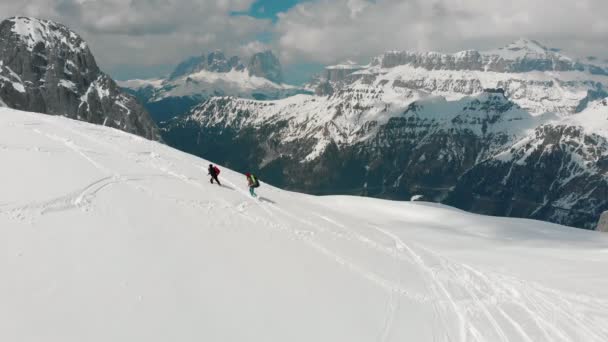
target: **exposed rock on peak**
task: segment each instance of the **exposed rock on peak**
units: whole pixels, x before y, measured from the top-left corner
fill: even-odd
[[[177,66],[168,79],[173,80],[182,77],[187,76],[202,71],[207,71],[221,73],[226,73],[234,69],[239,70],[243,70],[244,66],[238,56],[234,56],[229,59],[227,59],[223,52],[217,50],[205,56],[204,55],[192,57],[184,61]]]
[[[519,38],[519,39],[509,44],[503,48],[504,50],[519,51],[533,51],[539,53],[548,53],[550,50],[539,42],[538,41],[525,38]]]
[[[15,17],[0,22],[0,97],[7,106],[17,109],[64,116],[116,128],[152,139],[160,139],[157,127],[152,121],[147,112],[134,98],[122,92],[111,78],[100,71],[88,46],[81,37],[63,25],[46,20],[21,17]]]
[[[64,25],[47,20],[27,17],[14,17],[6,20],[3,24],[11,27],[11,31],[26,45],[29,51],[34,50],[40,43],[46,47],[60,47],[71,51],[83,53],[88,52],[88,45],[80,36],[72,31]]]
[[[257,53],[252,56],[247,68],[250,76],[256,76],[265,78],[271,81],[279,84],[283,82],[283,77],[281,64],[278,58],[270,51],[266,51]]]
[[[582,71],[589,70],[591,66],[574,60],[546,47],[537,41],[522,38],[502,48],[487,51],[467,50],[451,54],[447,53],[428,52],[392,51],[387,52],[373,60],[371,64],[387,68],[392,68],[402,65],[408,65],[429,70],[456,70],[522,73],[532,71]]]

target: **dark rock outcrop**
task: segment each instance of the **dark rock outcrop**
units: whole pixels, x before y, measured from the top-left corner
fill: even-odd
[[[234,69],[240,71],[245,68],[238,56],[234,56],[229,59],[228,60],[222,51],[214,51],[205,56],[204,55],[192,57],[180,63],[174,70],[169,77],[169,80],[175,80],[175,79],[205,70],[211,72],[226,73]]]
[[[252,56],[247,68],[251,76],[256,76],[260,77],[265,78],[276,83],[283,83],[283,77],[281,64],[277,57],[270,51],[266,51],[264,52],[257,53]]]
[[[6,105],[16,109],[63,116],[116,128],[151,139],[160,139],[157,127],[141,104],[132,96],[123,92],[111,78],[100,70],[87,44],[81,37],[64,26],[50,21],[21,17],[4,20],[0,25],[0,97]]]

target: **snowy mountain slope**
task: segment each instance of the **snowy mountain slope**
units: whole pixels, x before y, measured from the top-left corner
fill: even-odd
[[[15,17],[0,22],[0,97],[7,106],[18,109],[57,115],[62,115],[89,122],[111,126],[152,139],[159,139],[158,129],[142,106],[132,97],[121,91],[114,81],[100,70],[86,42],[78,35],[63,25],[51,21],[22,17]]]
[[[584,112],[563,119],[545,123],[535,128],[534,132],[509,146],[501,152],[474,166],[463,175],[447,202],[454,204],[461,208],[481,213],[491,213],[495,215],[518,216],[547,219],[554,222],[593,229],[597,219],[608,207],[608,115],[608,100],[593,102]]]
[[[608,138],[608,98],[604,99],[592,102],[584,111],[577,115],[569,117],[564,120],[564,123],[570,125],[583,126],[588,133],[597,134]]]
[[[44,116],[2,108],[0,112],[0,157],[4,162],[0,172],[0,272],[5,280],[0,283],[0,339],[15,341],[97,341],[245,341],[607,341],[606,320],[608,316],[608,238],[601,234],[534,221],[484,217],[433,204],[385,201],[350,197],[315,197],[282,191],[265,184],[259,190],[260,202],[247,197],[243,176],[224,168],[220,176],[224,187],[209,184],[204,172],[207,162],[150,141],[112,129],[58,117]]]
[[[469,97],[454,101],[447,101],[441,97],[425,99],[404,107],[405,103],[394,102],[393,107],[382,101],[359,101],[360,97],[356,92],[352,97],[350,105],[342,103],[343,97],[329,97],[325,102],[314,96],[302,95],[279,101],[259,101],[230,98],[220,98],[212,99],[194,109],[191,115],[177,121],[176,126],[192,120],[202,127],[220,127],[233,129],[238,131],[248,127],[280,126],[272,135],[284,142],[308,140],[314,140],[315,144],[303,151],[307,154],[304,160],[314,160],[331,143],[346,146],[368,140],[376,136],[379,129],[393,119],[405,116],[406,120],[419,120],[418,130],[428,130],[429,126],[441,126],[442,131],[457,127],[469,130],[478,135],[486,134],[488,130],[521,138],[532,129],[552,116],[547,114],[536,119],[528,113],[505,99],[502,93],[493,93],[489,91],[476,97]],[[481,125],[485,121],[489,121],[491,125]],[[413,117],[408,118],[408,113],[415,113]],[[396,143],[389,138],[387,143]],[[489,113],[495,118],[487,118]]]

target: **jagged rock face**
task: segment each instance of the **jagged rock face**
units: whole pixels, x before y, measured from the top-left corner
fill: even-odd
[[[586,228],[593,228],[601,211],[608,209],[607,148],[605,139],[573,124],[565,124],[554,115],[533,116],[506,98],[503,91],[488,90],[481,95],[453,102],[437,99],[417,101],[402,110],[375,111],[361,103],[339,102],[346,94],[331,96],[322,101],[318,97],[304,96],[300,99],[264,102],[228,98],[212,99],[199,106],[190,116],[172,122],[163,128],[163,136],[170,144],[191,153],[207,156],[236,169],[253,170],[270,183],[291,189],[317,194],[353,194],[405,200],[420,194],[428,200],[444,202],[478,213],[535,218]],[[351,100],[360,98],[360,93],[350,93]]]
[[[146,111],[135,98],[122,92],[111,78],[99,70],[94,58],[84,40],[64,26],[50,21],[19,17],[6,20],[0,23],[0,97],[7,106],[17,109],[65,116],[93,123],[105,125],[143,136],[150,139],[160,139],[158,130]]]
[[[503,73],[507,72],[520,73],[534,71],[584,71],[590,67],[554,52],[535,41],[521,39],[503,48],[495,50],[483,52],[473,50],[463,51],[455,54],[403,52],[399,51],[386,53],[375,59],[372,64],[381,66],[385,68],[391,68],[402,65],[408,65],[429,70],[461,70],[495,72]],[[599,67],[593,67],[594,71],[603,75],[606,71]]]
[[[181,76],[187,75],[195,72],[200,70],[201,65],[206,61],[205,57],[201,56],[195,56],[191,57],[177,65],[176,67],[169,77],[169,79],[175,79]]]
[[[256,76],[268,79],[276,83],[282,83],[283,81],[282,69],[281,64],[277,57],[273,53],[269,51],[264,51],[266,52],[257,53],[253,55],[247,67],[251,76]]]
[[[467,210],[496,215],[526,217],[544,219],[569,225],[593,229],[601,213],[608,208],[608,140],[600,136],[587,134],[582,128],[578,127],[547,124],[537,128],[534,134],[520,141],[511,148],[482,163],[477,165],[463,175],[447,202]]]
[[[329,67],[325,69],[324,80],[331,83],[343,82],[347,80],[349,76],[358,71],[364,69],[361,67],[352,66],[354,67]]]
[[[215,51],[205,56],[200,56],[192,57],[179,64],[172,73],[169,78],[171,80],[199,72],[204,70],[212,72],[222,73],[226,73],[234,69],[240,71],[244,69],[244,66],[241,62],[239,56],[234,56],[229,59],[220,51]]]
[[[253,54],[246,68],[241,62],[241,60],[237,55],[227,59],[223,52],[219,51],[215,51],[205,56],[200,56],[192,57],[179,64],[171,74],[168,80],[173,80],[199,72],[203,70],[216,73],[227,73],[233,70],[242,71],[246,69],[250,76],[255,76],[264,78],[276,83],[282,83],[282,68],[279,60],[271,51],[267,51]]]

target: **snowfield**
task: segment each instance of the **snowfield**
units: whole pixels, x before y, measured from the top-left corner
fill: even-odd
[[[223,168],[220,178],[225,186],[211,185],[205,173],[208,162],[115,129],[0,107],[0,341],[104,341],[385,341],[608,341],[608,235],[534,221],[484,217],[424,202],[396,202],[350,197],[317,197],[287,192],[265,184],[258,190],[260,201],[248,197],[244,176]]]

